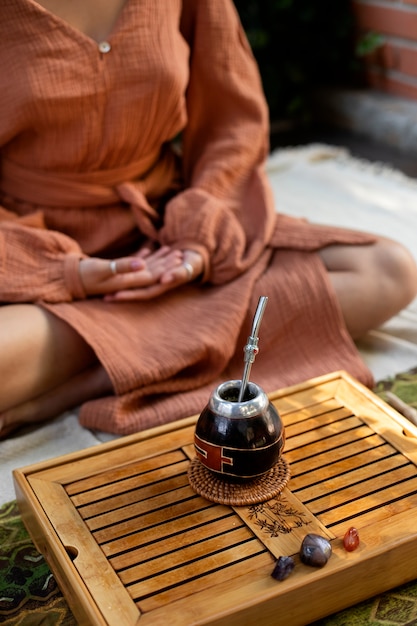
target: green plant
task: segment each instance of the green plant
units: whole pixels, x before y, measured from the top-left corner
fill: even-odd
[[[369,31],[360,37],[357,42],[355,48],[355,52],[357,57],[364,57],[372,53],[383,45],[384,39],[382,35],[373,31]]]
[[[353,37],[353,18],[349,0],[235,0],[236,6],[259,66],[272,119],[292,118],[308,122],[310,115],[309,98],[313,88],[322,85],[329,85],[346,82],[351,74],[354,62]]]

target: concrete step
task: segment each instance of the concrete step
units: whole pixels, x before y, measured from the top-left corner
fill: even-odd
[[[318,124],[326,124],[349,131],[390,147],[399,152],[404,153],[410,158],[417,157],[417,102],[377,91],[368,89],[322,89],[316,91],[313,96],[313,111]]]

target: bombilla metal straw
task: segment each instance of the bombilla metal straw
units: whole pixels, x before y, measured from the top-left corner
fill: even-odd
[[[259,329],[268,299],[266,296],[261,296],[254,316],[251,333],[244,348],[245,357],[244,358],[244,370],[238,397],[238,402],[242,401],[245,394],[251,368],[256,356],[259,352],[258,343],[259,339],[258,334]]]

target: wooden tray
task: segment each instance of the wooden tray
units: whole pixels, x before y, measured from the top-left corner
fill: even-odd
[[[117,626],[184,626],[203,624],[235,626],[252,625],[296,626],[305,624],[417,577],[417,444],[417,428],[344,372],[338,372],[270,394],[284,421],[287,439],[285,453],[293,475],[281,497],[256,506],[233,508],[211,503],[192,492],[186,477],[192,450],[195,417],[14,471],[16,492],[23,519],[38,549],[44,554],[79,624]],[[312,531],[331,538],[333,553],[325,568],[317,569],[302,564],[298,557],[301,540]],[[270,577],[275,561],[280,555],[295,555],[296,568],[283,583]],[[356,552],[345,552],[341,537],[352,524],[359,530],[361,542]]]

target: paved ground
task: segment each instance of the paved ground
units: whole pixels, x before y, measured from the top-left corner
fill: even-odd
[[[280,128],[272,134],[271,147],[302,145],[313,142],[320,142],[348,148],[353,156],[383,163],[398,169],[413,178],[417,178],[417,102],[403,99],[373,91],[328,90],[317,93],[315,101],[315,108],[317,120],[313,127],[306,129],[290,129]]]

